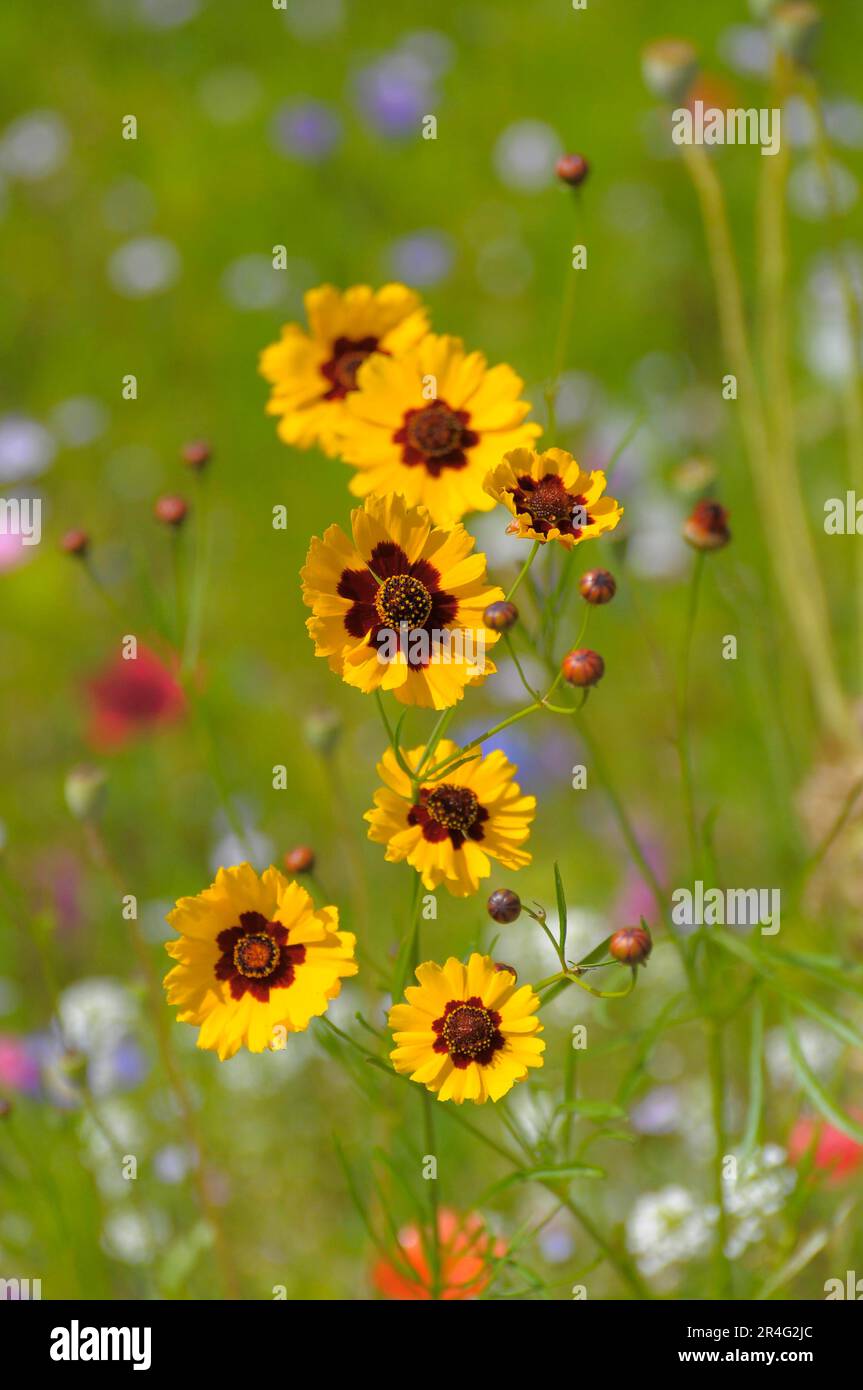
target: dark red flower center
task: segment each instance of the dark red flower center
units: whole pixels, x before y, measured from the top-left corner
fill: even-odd
[[[378,589],[375,598],[375,607],[382,623],[397,629],[403,622],[412,628],[423,627],[432,609],[432,597],[425,585],[417,578],[408,574],[398,574],[385,579]]]
[[[561,533],[579,537],[584,526],[591,522],[591,518],[587,515],[584,497],[567,491],[560,476],[556,474],[549,474],[537,481],[528,475],[521,476],[511,494],[518,513],[528,512],[534,530],[541,534],[547,534],[553,527]]]
[[[325,397],[327,399],[343,399],[347,393],[356,389],[356,377],[359,368],[372,352],[380,351],[378,339],[372,335],[361,339],[337,338],[333,344],[331,357],[320,369],[323,376],[332,384]]]
[[[472,1060],[486,1066],[491,1062],[496,1051],[503,1047],[504,1039],[500,1031],[501,1017],[497,1011],[486,1008],[479,997],[474,996],[464,1001],[455,1000],[448,1002],[443,1015],[431,1025],[438,1038],[434,1045],[434,1051],[448,1053],[456,1067],[462,1069],[467,1067]]]
[[[408,810],[407,821],[409,825],[419,825],[426,840],[433,843],[439,843],[449,838],[454,849],[460,849],[466,840],[481,841],[484,837],[483,823],[488,820],[488,812],[480,803],[475,793],[467,787],[446,783],[437,786],[420,788],[419,801]]]
[[[260,912],[250,911],[241,914],[239,924],[220,932],[216,940],[221,954],[214,967],[216,979],[229,983],[232,997],[238,1001],[248,992],[261,1002],[268,1002],[271,988],[288,988],[294,981],[296,967],[305,961],[306,950],[305,945],[288,945],[288,930],[279,923],[268,921]]]
[[[430,816],[439,824],[451,830],[456,830],[465,835],[476,821],[480,811],[479,801],[475,793],[467,787],[444,783],[429,792],[426,802],[426,808]]]
[[[280,949],[272,937],[266,934],[251,934],[240,939],[234,947],[233,957],[236,968],[243,975],[249,978],[265,978],[271,974],[280,958]]]
[[[338,579],[337,594],[352,604],[342,619],[347,634],[356,639],[368,636],[371,645],[383,649],[384,633],[388,634],[387,645],[391,645],[390,634],[396,633],[399,650],[404,652],[412,669],[417,669],[428,663],[418,648],[411,645],[411,633],[424,628],[430,633],[428,648],[430,661],[434,645],[432,635],[455,623],[458,612],[458,600],[440,588],[441,574],[434,566],[424,558],[411,562],[403,549],[391,540],[376,544],[368,558],[368,568],[344,570]],[[406,638],[401,629],[403,623],[409,629]]]
[[[479,443],[479,434],[470,428],[469,412],[452,409],[444,400],[436,399],[422,407],[405,411],[401,428],[393,436],[394,442],[402,445],[402,462],[409,466],[423,466],[436,478],[444,468],[463,468],[467,462],[466,450]]]

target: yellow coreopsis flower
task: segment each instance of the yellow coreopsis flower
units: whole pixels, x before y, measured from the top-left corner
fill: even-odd
[[[180,935],[165,948],[178,963],[165,978],[168,1003],[179,1007],[177,1019],[200,1027],[197,1046],[216,1051],[222,1061],[232,1057],[243,1044],[252,1052],[281,1049],[286,1034],[306,1029],[312,1017],[321,1015],[340,992],[342,978],[356,973],[353,935],[338,931],[338,911],[334,906],[316,909],[307,891],[271,866],[260,877],[248,863],[218,871],[214,884],[196,896],[181,898],[166,920]]]
[[[314,538],[302,574],[304,602],[313,610],[306,626],[315,643],[315,650],[345,682],[367,693],[378,689],[392,691],[402,704],[446,709],[462,698],[466,685],[480,683],[496,669],[486,652],[500,637],[483,623],[484,608],[503,597],[501,590],[488,584],[485,555],[472,553],[475,541],[460,524],[449,530],[434,527],[426,509],[407,507],[401,497],[371,498],[352,513],[350,538],[337,524],[329,527],[322,539]]]
[[[338,453],[357,470],[349,486],[355,495],[402,493],[410,505],[425,504],[437,524],[455,523],[471,510],[490,511],[493,503],[483,489],[485,475],[505,450],[527,444],[541,432],[538,424],[524,421],[531,405],[520,398],[524,383],[507,364],[489,368],[481,352],[466,353],[460,339],[429,334],[415,347],[395,358],[377,354],[363,363],[357,374],[357,390],[346,399]]]
[[[264,349],[260,357],[260,372],[273,386],[267,412],[281,417],[277,431],[285,442],[304,449],[318,443],[331,456],[335,451],[334,439],[349,395],[356,389],[357,368],[374,352],[397,356],[416,344],[428,330],[427,314],[417,293],[400,284],[389,284],[376,291],[362,284],[342,291],[326,284],[305,294],[308,332],[296,323],[284,326],[280,340]]]
[[[623,509],[615,499],[604,495],[606,476],[601,470],[584,472],[570,454],[557,447],[540,453],[528,448],[518,448],[507,453],[500,464],[488,474],[485,483],[487,494],[495,501],[503,503],[515,519],[507,528],[508,532],[526,539],[543,542],[556,540],[569,550],[580,542],[616,528],[623,514]]]
[[[478,891],[481,879],[490,876],[492,858],[513,871],[529,863],[532,856],[523,848],[536,810],[536,797],[523,795],[514,777],[517,770],[498,749],[483,757],[479,754],[435,779],[435,773],[460,752],[457,744],[442,739],[428,767],[422,767],[417,794],[413,796],[411,780],[399,764],[392,749],[387,749],[376,769],[384,784],[374,795],[375,807],[364,815],[370,824],[369,838],[387,846],[386,859],[391,862],[406,860],[421,876],[424,887],[432,891],[442,884],[453,896],[465,897]],[[424,763],[425,747],[401,752],[406,765],[414,772]]]
[[[437,1094],[439,1101],[497,1101],[528,1074],[528,1068],[543,1066],[544,1041],[537,1036],[543,1029],[535,1014],[541,1001],[529,984],[518,988],[515,973],[510,967],[496,964],[491,958],[474,952],[466,965],[451,957],[443,967],[429,961],[416,968],[417,985],[405,989],[407,1002],[394,1005],[388,1018],[396,1046],[390,1055],[395,1069]]]

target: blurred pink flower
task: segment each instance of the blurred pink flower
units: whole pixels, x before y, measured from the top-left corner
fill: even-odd
[[[825,1177],[831,1186],[838,1185],[852,1176],[863,1164],[863,1145],[832,1125],[814,1117],[803,1116],[797,1120],[792,1130],[788,1147],[789,1157],[792,1162],[799,1162],[814,1144],[813,1168]],[[863,1110],[849,1110],[849,1114],[859,1122],[863,1119]]]
[[[125,659],[120,655],[96,678],[88,684],[92,715],[89,736],[92,744],[101,750],[119,747],[138,735],[150,733],[159,726],[179,719],[185,711],[185,695],[170,669],[149,649],[139,646],[135,659]]]

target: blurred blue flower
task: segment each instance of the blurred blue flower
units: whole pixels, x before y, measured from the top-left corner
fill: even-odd
[[[397,139],[419,134],[423,116],[429,114],[434,103],[434,90],[429,81],[425,66],[409,54],[402,52],[387,55],[359,72],[355,79],[355,91],[358,104],[368,120],[384,136]]]
[[[392,243],[387,255],[388,273],[395,279],[417,287],[434,285],[446,279],[452,268],[455,252],[454,242],[447,234],[430,228],[407,235]]]
[[[341,139],[341,121],[337,113],[326,103],[310,98],[302,98],[278,109],[273,118],[272,127],[272,137],[275,147],[282,153],[308,164],[321,163],[331,156]]]

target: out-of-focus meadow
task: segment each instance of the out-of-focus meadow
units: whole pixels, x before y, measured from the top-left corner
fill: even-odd
[[[0,535],[0,675],[3,763],[0,821],[0,1098],[0,1277],[42,1279],[42,1297],[219,1297],[225,1292],[193,1180],[194,1150],[160,1062],[152,1005],[122,902],[132,894],[150,968],[164,974],[165,911],[247,856],[260,870],[299,843],[315,847],[318,881],[372,960],[385,960],[401,935],[409,876],[364,835],[384,739],[372,699],[346,687],[312,654],[297,577],[312,536],[350,515],[347,466],[280,443],[256,362],[313,285],[406,282],[424,295],[434,328],[515,367],[542,422],[573,243],[586,244],[551,441],[598,469],[637,425],[609,480],[627,515],[619,531],[584,548],[584,567],[606,564],[619,580],[616,601],[593,616],[590,640],[607,664],[585,716],[645,855],[665,885],[692,883],[674,728],[693,561],[680,525],[705,488],[730,510],[733,544],[707,559],[689,666],[694,782],[717,883],[783,890],[781,947],[821,962],[775,964],[783,989],[771,989],[758,962],[735,957],[714,971],[715,1008],[741,1004],[723,1026],[726,1150],[758,1161],[727,1199],[729,1273],[715,1283],[715,1130],[703,1013],[664,1015],[684,987],[677,958],[577,727],[543,713],[498,738],[538,803],[529,868],[489,880],[553,909],[555,859],[564,879],[576,956],[643,914],[657,944],[631,998],[611,1002],[569,988],[546,1011],[547,1064],[508,1099],[535,1168],[550,1151],[572,1025],[587,1024],[570,1139],[607,1177],[571,1183],[576,1206],[657,1294],[823,1297],[825,1280],[862,1267],[859,1144],[846,1134],[839,1169],[819,1157],[816,1097],[860,1121],[863,869],[855,798],[863,757],[825,732],[793,619],[783,607],[769,555],[782,519],[765,511],[744,458],[739,401],[723,400],[724,353],[699,207],[661,106],[641,82],[641,49],[666,33],[690,36],[701,53],[704,98],[720,106],[768,106],[769,44],[745,1],[641,0],[574,11],[565,0],[402,6],[387,0],[288,0],[287,10],[203,0],[85,0],[74,6],[7,1],[0,12],[4,76],[0,98],[0,484],[4,495],[42,498],[42,543]],[[317,1021],[282,1052],[219,1061],[162,1005],[207,1153],[207,1189],[242,1297],[376,1297],[375,1251],[424,1204],[421,1096],[358,1061]],[[790,395],[803,497],[848,706],[860,698],[855,537],[824,534],[823,503],[850,487],[843,427],[848,358],[837,244],[861,293],[862,11],[827,0],[816,69],[832,153],[827,183],[802,97],[787,106]],[[495,1189],[481,1212],[512,1253],[482,1296],[628,1297],[620,1267],[546,1187],[520,1180]],[[163,656],[182,644],[189,616],[200,624],[193,697],[147,727],[112,703],[108,673],[128,633]],[[489,944],[529,982],[553,974],[555,955],[531,920],[494,928],[480,895],[463,901],[439,894],[437,921],[423,924],[423,954],[438,960]],[[747,310],[757,320],[755,211],[767,160],[750,146],[711,152],[727,201]],[[463,1127],[438,1118],[441,1203],[467,1213],[509,1169]],[[513,665],[502,656],[497,676],[465,697],[450,734],[464,742],[524,703]],[[361,968],[329,1012],[336,1025],[376,1047],[353,1015],[386,1027],[378,972]],[[505,588],[527,553],[499,510],[465,520]],[[577,195],[554,179],[554,160],[567,149],[586,154],[591,173]],[[105,775],[97,831],[68,802],[90,794],[81,766]],[[184,496],[191,516],[179,536],[152,515],[156,497]],[[181,462],[182,445],[206,438],[214,457],[200,474]],[[575,587],[559,625],[562,656],[582,621]],[[86,564],[59,545],[73,526],[91,537]],[[492,1105],[466,1120],[512,1144]],[[430,731],[433,715],[410,712],[414,743]],[[804,1070],[783,1026],[790,1008]],[[589,766],[588,789],[572,789],[577,764]],[[425,115],[437,116],[437,139],[421,138]]]

